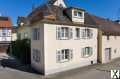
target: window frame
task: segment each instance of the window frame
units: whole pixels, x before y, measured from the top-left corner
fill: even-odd
[[[78,10],[74,10],[73,13],[74,17],[81,18],[83,18],[83,12]],[[80,15],[78,14],[81,13]]]
[[[41,59],[40,56],[41,58],[40,50],[36,49],[33,49],[32,52],[32,60],[37,63],[40,63]]]
[[[73,59],[73,53],[72,49],[63,49],[61,50],[57,50],[56,59],[58,63],[61,63],[68,62]]]
[[[93,54],[93,48],[91,47],[86,47],[82,48],[81,54],[82,52],[81,57],[83,58],[87,58],[92,56]]]
[[[72,28],[68,27],[56,27],[56,39],[59,40],[67,40],[72,39],[73,35],[73,33]]]
[[[40,40],[40,29],[38,28],[33,28],[32,33],[32,39],[35,40]]]
[[[88,28],[84,28],[86,29],[81,29],[82,33],[81,31],[81,38],[84,39],[92,39],[93,37],[93,30]]]
[[[76,39],[80,39],[81,35],[80,31],[81,33],[81,29],[79,28],[75,28],[76,35],[75,33]]]

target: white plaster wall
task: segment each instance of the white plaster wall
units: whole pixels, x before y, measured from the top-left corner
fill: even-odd
[[[93,34],[93,39],[87,39],[89,40],[85,39],[87,40],[83,39],[77,40],[75,38],[75,30],[76,26],[67,26],[68,27],[74,28],[73,29],[73,33],[74,35],[72,39],[68,40],[56,40],[56,26],[58,27],[63,26],[61,27],[65,26],[66,27],[66,25],[58,25],[48,24],[44,24],[44,32],[45,30],[44,34],[45,32],[44,36],[45,40],[44,38],[45,52],[44,51],[45,55],[45,73],[46,75],[51,74],[56,72],[60,72],[62,71],[71,69],[84,66],[92,64],[91,63],[91,61],[94,61],[95,64],[97,61],[97,32],[98,34],[97,29],[91,28],[89,29],[93,29],[94,35]],[[73,59],[71,61],[63,63],[56,63],[56,50],[59,49],[64,49],[66,48],[73,49]],[[93,49],[94,51],[92,56],[88,58],[82,58],[81,55],[81,48],[87,47],[88,46],[95,48]],[[81,27],[79,28],[83,29],[86,27]]]
[[[103,34],[102,39],[102,62],[105,63],[106,63],[105,60],[105,48],[112,48],[111,57],[112,60],[120,57],[120,36],[116,36],[118,38],[114,38],[116,37],[114,36],[110,36],[110,40],[107,40],[107,36],[104,36]],[[114,50],[117,49],[117,52],[115,54]]]
[[[12,41],[16,41],[17,39],[17,33],[12,33]]]
[[[2,36],[2,29],[0,29],[0,39],[1,43],[3,40],[4,42],[7,41],[8,41],[8,42],[12,40],[12,38],[11,37],[13,36],[5,36],[6,37]],[[7,35],[8,35],[8,31],[10,35],[12,35],[12,31],[10,29],[7,31],[6,32]]]

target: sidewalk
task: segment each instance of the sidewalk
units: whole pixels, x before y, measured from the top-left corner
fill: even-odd
[[[120,70],[120,58],[118,59],[117,59],[109,63],[105,64],[97,64],[84,67],[71,70],[64,72],[63,72],[56,74],[46,77],[46,79],[112,79],[110,78],[111,76],[111,72],[110,74],[111,69],[115,69]]]

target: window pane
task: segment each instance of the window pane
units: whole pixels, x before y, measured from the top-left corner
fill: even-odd
[[[76,28],[76,37],[79,38],[80,36],[80,29],[78,28]]]
[[[82,13],[80,12],[78,12],[78,16],[81,17],[82,15]]]
[[[74,16],[77,16],[77,11],[74,11]]]

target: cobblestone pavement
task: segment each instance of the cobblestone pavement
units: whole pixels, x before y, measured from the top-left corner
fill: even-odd
[[[110,63],[106,64],[101,64],[93,65],[89,66],[76,69],[71,70],[69,71],[63,72],[56,74],[46,77],[44,77],[41,75],[30,70],[31,69],[23,65],[17,64],[19,63],[15,64],[17,62],[9,62],[11,63],[15,66],[9,66],[9,65],[5,67],[1,66],[0,67],[0,79],[110,79],[110,70],[113,69],[120,69],[120,59],[118,59]],[[3,56],[3,58],[5,57],[6,59],[6,56]]]

